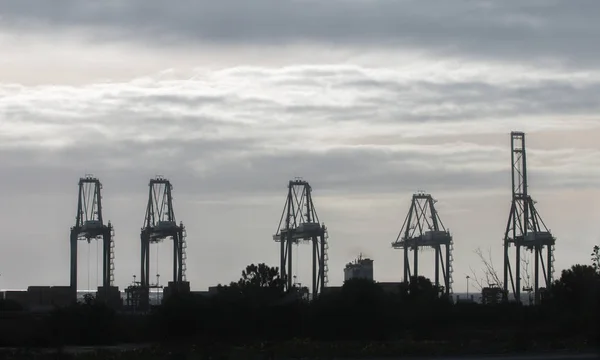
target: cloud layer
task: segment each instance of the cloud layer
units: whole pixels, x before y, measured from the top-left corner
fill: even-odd
[[[185,75],[168,72],[124,83],[91,84],[79,87],[54,85],[31,87],[9,84],[0,86],[1,135],[5,166],[20,168],[24,157],[41,167],[57,168],[92,167],[109,172],[121,172],[160,169],[183,174],[200,183],[206,192],[266,191],[284,178],[299,174],[314,179],[325,189],[362,188],[369,191],[392,191],[400,186],[405,190],[421,187],[447,189],[490,188],[502,186],[505,180],[496,176],[507,169],[508,132],[515,128],[531,131],[562,129],[597,129],[599,105],[594,101],[600,94],[600,81],[594,75],[578,81],[564,79],[563,74],[532,75],[510,82],[468,75],[461,78],[434,76],[418,78],[383,69],[334,65],[289,67],[277,69],[237,68],[214,72],[201,70]],[[589,149],[585,152],[560,150],[532,153],[540,159],[539,172],[554,176],[546,184],[572,183],[588,186],[595,180],[598,149]],[[446,136],[494,134],[504,132],[507,142],[500,145],[442,140]],[[439,143],[419,144],[422,138],[439,138]],[[238,178],[245,177],[244,187],[240,190]],[[571,169],[574,158],[578,163],[578,172]],[[542,167],[543,161],[552,161],[552,167]]]
[[[184,0],[174,4],[156,0],[105,1],[101,3],[90,3],[73,0],[54,1],[50,4],[42,0],[23,0],[18,2],[3,0],[0,4],[3,23],[8,26],[31,30],[51,26],[56,29],[84,31],[90,39],[101,41],[126,41],[158,43],[162,46],[184,45],[196,43],[274,45],[288,45],[295,42],[312,42],[364,48],[401,48],[429,52],[441,56],[473,57],[497,62],[504,60],[551,65],[585,66],[595,68],[600,54],[594,44],[600,27],[595,20],[600,8],[600,4],[593,0],[580,0],[575,7],[570,0],[530,1],[517,3],[482,0],[459,0],[435,3],[417,0],[388,1],[384,0],[359,1],[351,0],[322,1],[306,0],[257,0],[250,3],[242,0],[204,1]]]

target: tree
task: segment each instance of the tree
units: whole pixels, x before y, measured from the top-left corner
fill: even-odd
[[[285,280],[281,278],[277,267],[270,267],[263,263],[257,265],[253,264],[248,265],[242,272],[242,276],[237,282],[233,282],[226,286],[219,285],[218,290],[219,294],[218,301],[224,300],[227,302],[243,302],[251,306],[267,303],[279,298],[285,293]]]
[[[551,301],[558,307],[576,312],[583,313],[597,309],[598,295],[600,288],[600,276],[593,266],[585,265],[574,265],[569,269],[562,271],[560,279],[556,280],[550,289]]]
[[[403,300],[424,304],[429,304],[432,302],[437,302],[445,292],[443,286],[437,286],[432,283],[431,280],[423,276],[419,276],[417,277],[411,277],[409,284],[402,284],[400,294]]]
[[[595,245],[591,254],[592,266],[595,269],[596,273],[600,274],[600,247],[597,245]]]
[[[243,289],[252,289],[263,288],[276,289],[283,292],[285,284],[285,280],[280,277],[278,267],[270,267],[263,263],[257,265],[251,264],[247,266],[245,270],[242,271],[242,277],[237,283],[238,286]]]
[[[503,282],[494,266],[491,254],[491,250],[488,249],[488,254],[487,259],[483,254],[481,249],[477,248],[474,252],[477,254],[484,266],[483,273],[483,278],[478,276],[475,270],[471,269],[472,274],[472,278],[475,283],[475,286],[481,291],[485,287],[491,287],[496,286],[502,288],[503,286]]]

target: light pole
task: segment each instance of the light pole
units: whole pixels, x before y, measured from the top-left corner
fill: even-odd
[[[469,282],[470,276],[467,275],[466,277],[467,293],[467,299],[469,296]]]
[[[157,281],[156,286],[156,299],[157,305],[160,304],[159,291],[159,281],[160,275],[158,274],[156,274]]]

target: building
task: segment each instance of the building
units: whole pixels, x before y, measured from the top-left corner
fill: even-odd
[[[372,280],[374,279],[373,274],[373,260],[367,258],[363,258],[361,253],[358,258],[354,262],[348,263],[344,269],[344,281],[354,278],[363,278],[367,279]]]

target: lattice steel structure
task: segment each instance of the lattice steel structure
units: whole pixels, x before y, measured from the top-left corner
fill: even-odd
[[[70,267],[70,286],[73,291],[77,290],[78,241],[87,241],[89,245],[92,240],[102,241],[102,286],[105,288],[112,286],[114,279],[114,230],[110,222],[104,224],[102,209],[102,197],[101,192],[102,186],[99,180],[91,175],[87,175],[80,179],[79,184],[77,212],[75,225],[70,229],[70,250],[71,254]]]
[[[273,236],[273,240],[280,243],[280,269],[281,275],[286,281],[286,289],[291,289],[293,285],[293,257],[292,252],[294,244],[307,243],[312,243],[312,291],[313,297],[321,292],[328,282],[328,234],[326,226],[320,223],[312,198],[312,189],[308,182],[297,178],[289,181],[287,198],[277,231]]]
[[[534,302],[539,305],[540,301],[539,272],[542,271],[546,288],[551,285],[554,269],[554,251],[555,239],[544,223],[535,207],[535,202],[528,193],[528,185],[525,136],[524,132],[511,132],[511,157],[512,179],[512,200],[510,213],[504,237],[504,259],[503,274],[504,300],[508,302],[509,282],[516,301],[521,303],[521,252],[523,248],[534,253]],[[515,262],[514,267],[515,273],[513,277],[509,251],[511,245],[515,248],[514,255]],[[543,253],[544,247],[546,251],[545,258]]]
[[[449,232],[445,229],[437,211],[434,205],[437,201],[433,199],[431,195],[423,192],[419,192],[413,195],[410,208],[397,238],[392,244],[393,249],[403,249],[404,266],[403,269],[404,282],[409,282],[410,278],[419,276],[419,271],[418,262],[419,258],[417,250],[427,247],[433,248],[435,252],[435,276],[434,281],[435,285],[440,286],[440,269],[442,277],[445,293],[448,295],[452,293],[452,285],[453,281],[452,276],[453,269],[452,264],[453,239]],[[413,250],[413,259],[412,270],[409,258],[409,250]]]
[[[141,275],[140,284],[142,288],[148,288],[151,286],[150,281],[150,248],[152,244],[156,244],[168,238],[173,239],[173,283],[181,283],[186,281],[186,232],[183,223],[177,224],[174,213],[172,193],[173,188],[169,180],[159,176],[149,181],[149,191],[147,207],[145,216],[144,225],[141,231]]]

